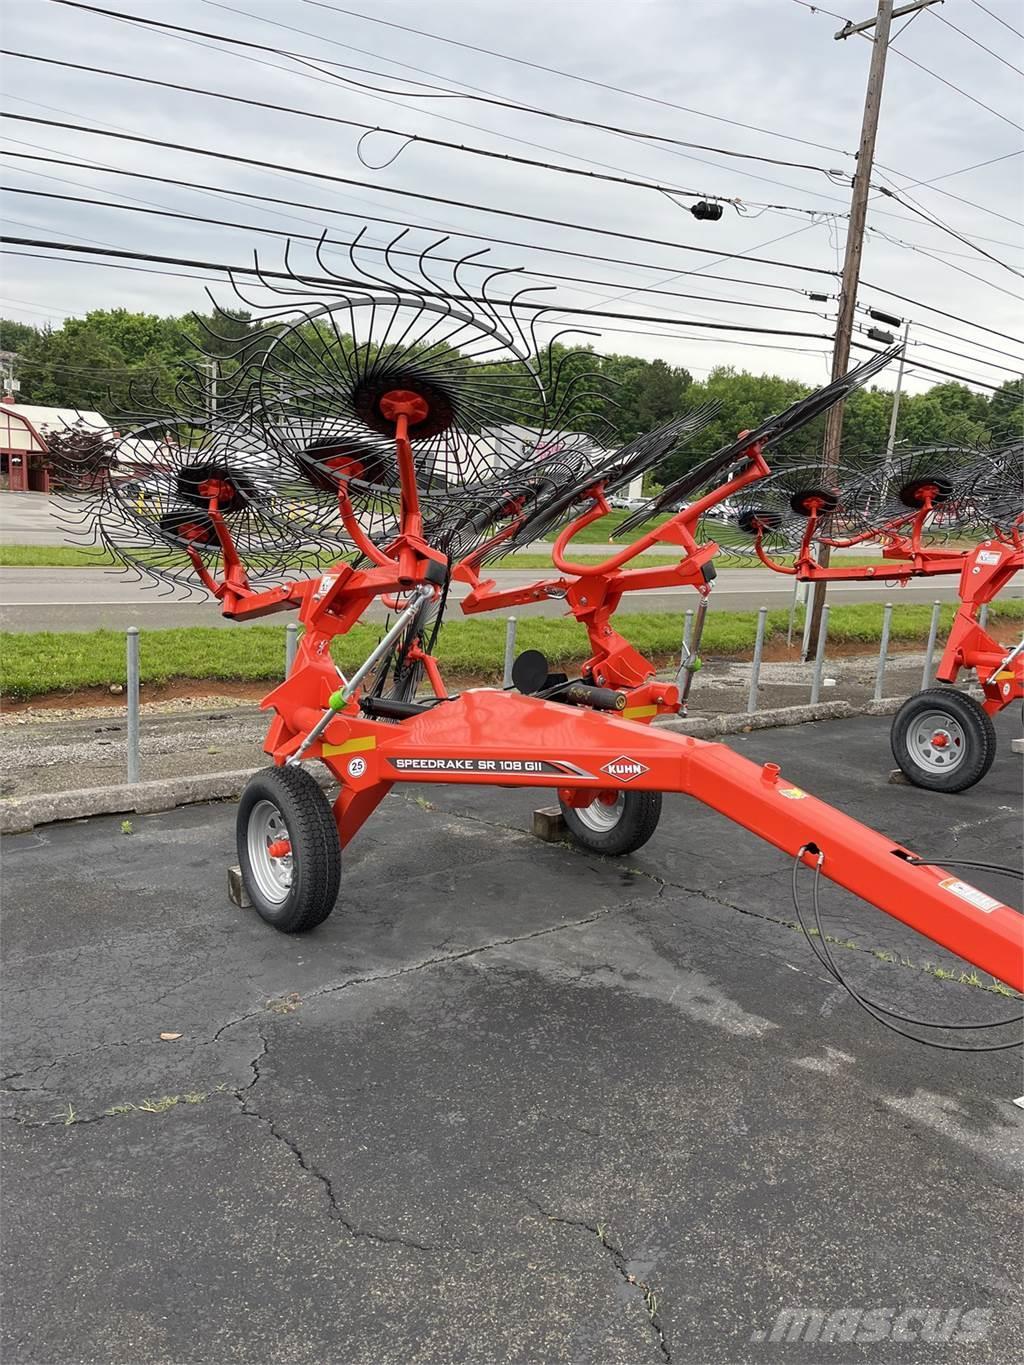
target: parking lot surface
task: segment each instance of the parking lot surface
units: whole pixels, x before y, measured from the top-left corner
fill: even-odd
[[[134,819],[128,834],[117,817],[51,827],[5,840],[4,1356],[7,1361],[310,1365],[679,1362],[1011,1361],[1021,1340],[1019,1249],[1022,1128],[1018,1053],[967,1056],[919,1047],[880,1028],[821,968],[794,924],[788,859],[687,797],[669,797],[653,841],[623,861],[604,861],[526,834],[537,793],[412,787],[394,791],[345,854],[340,904],[321,930],[289,939],[226,900],[226,868],[234,859],[233,806],[208,806]],[[998,762],[982,784],[955,798],[888,784],[887,720],[867,718],[736,736],[729,744],[928,857],[1019,861],[1020,759],[1008,752],[1014,721],[1002,716]],[[835,954],[859,988],[913,1014],[963,1020],[1011,1015],[1016,1007],[895,922],[826,884],[822,903]],[[878,1309],[908,1315],[898,1337],[863,1326]],[[829,1340],[813,1324],[842,1310],[859,1315]],[[972,880],[1012,900],[1016,890],[977,872]]]

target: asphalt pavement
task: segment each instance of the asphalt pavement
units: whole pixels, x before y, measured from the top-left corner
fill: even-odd
[[[152,629],[200,625],[237,629],[237,624],[222,618],[218,605],[197,592],[189,599],[184,591],[171,595],[166,584],[133,578],[118,570],[59,568],[0,568],[0,629],[17,632],[94,630],[101,627],[123,629],[129,626]],[[715,610],[756,610],[760,605],[786,609],[792,600],[792,581],[764,568],[722,568],[716,581],[712,602]],[[882,582],[832,583],[828,589],[831,603],[956,601],[957,578],[951,576],[915,582],[902,588]],[[680,615],[698,601],[694,590],[668,588],[624,595],[619,612],[666,612]],[[497,570],[490,574],[503,589],[557,576],[555,571],[533,570]],[[563,602],[556,600],[508,609],[520,617],[528,615],[562,616],[567,611]],[[379,602],[373,602],[365,615],[365,620],[384,620],[388,612]],[[456,605],[469,591],[465,585],[453,583],[449,599]],[[1024,594],[1024,587],[1006,592],[1007,597]],[[462,614],[454,609],[450,619],[458,619]]]
[[[966,1056],[912,1045],[877,1026],[819,966],[793,924],[788,859],[686,797],[670,797],[653,841],[625,860],[603,860],[525,834],[537,794],[434,787],[393,792],[345,853],[342,897],[331,919],[307,938],[285,938],[226,900],[235,811],[225,804],[121,821],[96,818],[5,840],[4,1360],[36,1363],[394,1365],[616,1365],[620,1362],[1010,1362],[1020,1347],[1021,1076],[1015,1053]],[[1002,716],[1000,755],[985,782],[955,798],[887,784],[887,720],[866,718],[737,736],[728,743],[928,856],[1017,861],[1021,761],[1008,752],[1014,719]],[[942,951],[828,885],[822,903],[837,957],[860,989],[918,1015],[966,1020],[1012,1014],[1013,1004],[979,985],[935,975]]]

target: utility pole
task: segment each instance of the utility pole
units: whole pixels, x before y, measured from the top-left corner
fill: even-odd
[[[208,377],[207,388],[207,407],[209,419],[213,421],[216,417],[217,411],[217,385],[219,374],[219,368],[217,360],[212,357],[208,357],[202,361],[202,368]]]
[[[885,466],[886,476],[890,473],[901,397],[902,383],[907,348],[909,339],[910,321],[906,320],[904,328],[903,343],[903,350],[899,359],[890,425],[887,442]]]
[[[863,246],[863,240],[891,24],[893,18],[927,7],[938,0],[915,0],[894,10],[892,0],[877,0],[876,18],[855,25],[850,23],[833,36],[838,41],[873,27],[875,31],[866,91],[856,172],[854,176],[833,355],[832,379],[842,376],[848,369]],[[822,463],[823,473],[834,475],[838,468],[845,404],[839,403],[829,410],[826,419]],[[805,658],[814,657],[827,584],[820,581],[815,583]],[[825,567],[829,561],[829,548],[822,545],[818,561]]]

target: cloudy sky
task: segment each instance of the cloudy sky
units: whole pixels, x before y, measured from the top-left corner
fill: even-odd
[[[355,7],[315,0],[107,0],[110,10],[181,25],[181,34],[45,0],[7,0],[6,49],[79,64],[85,71],[5,57],[2,101],[7,113],[152,138],[250,159],[249,165],[31,122],[4,120],[4,149],[65,164],[5,155],[4,234],[211,262],[280,266],[287,233],[296,233],[296,262],[313,269],[311,235],[346,244],[370,217],[364,241],[379,246],[410,225],[403,246],[423,247],[447,234],[443,255],[490,249],[491,264],[575,277],[547,296],[552,304],[634,316],[596,320],[598,349],[664,357],[701,377],[720,363],[823,381],[838,283],[839,268],[870,48],[863,38],[833,41],[841,20],[797,0],[431,0],[349,0]],[[1024,4],[1010,0],[947,0],[894,27],[874,181],[910,193],[921,213],[878,194],[872,199],[859,302],[912,320],[913,359],[992,385],[1024,371],[1024,345],[994,334],[1020,335],[1024,145]],[[104,306],[174,313],[205,306],[204,287],[229,304],[231,292],[215,275],[184,267],[180,277],[51,257],[3,256],[0,313],[39,325]],[[613,183],[405,140],[384,132],[362,133],[377,126],[645,184]],[[95,68],[167,81],[327,116],[317,119],[117,78]],[[234,228],[14,192],[29,190],[230,221]],[[730,200],[720,222],[697,222],[686,208],[694,194]],[[831,14],[865,19],[874,0],[827,0]],[[687,320],[796,333],[798,337],[686,327]],[[523,106],[624,129],[604,132],[527,112]],[[912,370],[907,386],[916,392],[941,378]],[[185,182],[183,187],[114,174],[116,169]],[[299,169],[362,183],[350,186],[298,173]],[[271,51],[227,45],[225,37],[245,39]],[[228,190],[278,199],[270,205]]]

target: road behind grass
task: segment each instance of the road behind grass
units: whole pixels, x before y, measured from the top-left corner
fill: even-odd
[[[164,585],[150,581],[140,582],[116,570],[0,568],[0,629],[16,633],[47,631],[82,631],[106,628],[168,629],[192,626],[238,629],[237,623],[224,619],[218,605],[197,591],[188,601],[183,590],[168,595]],[[762,605],[787,610],[794,590],[791,579],[758,567],[721,569],[712,605],[720,611],[755,610]],[[957,579],[955,575],[916,580],[902,588],[878,580],[831,583],[829,600],[846,604],[881,603],[891,600],[907,603],[954,602],[957,597]],[[680,615],[698,600],[693,589],[661,588],[625,594],[619,609],[622,613],[671,612]],[[503,591],[554,576],[556,571],[499,569],[490,574]],[[565,602],[553,600],[515,607],[516,616],[558,617],[565,614]],[[469,591],[465,584],[453,584],[450,595],[451,620],[460,618],[456,605]],[[377,600],[368,607],[363,619],[378,622],[387,618],[387,609]],[[1020,596],[1023,589],[1010,586],[1005,597]]]
[[[341,903],[330,921],[308,938],[284,938],[225,900],[234,808],[218,805],[135,819],[131,835],[113,818],[76,823],[6,840],[5,1359],[10,1361],[310,1365],[677,1362],[1000,1361],[1016,1359],[1020,1339],[1019,1236],[1022,1113],[1009,1102],[1022,1088],[1015,1054],[966,1057],[919,1048],[878,1028],[821,970],[791,923],[788,859],[685,797],[669,798],[653,842],[624,861],[601,861],[524,835],[536,794],[436,787],[393,793],[346,852]],[[996,767],[974,791],[948,798],[888,784],[887,720],[866,718],[735,737],[730,744],[925,854],[1017,862],[1020,770],[1004,715]],[[822,899],[837,954],[860,987],[916,1014],[964,1019],[1012,1014],[1011,1001],[921,969],[947,960],[941,951],[828,885]],[[782,1309],[978,1309],[991,1323],[981,1343],[764,1341]]]

